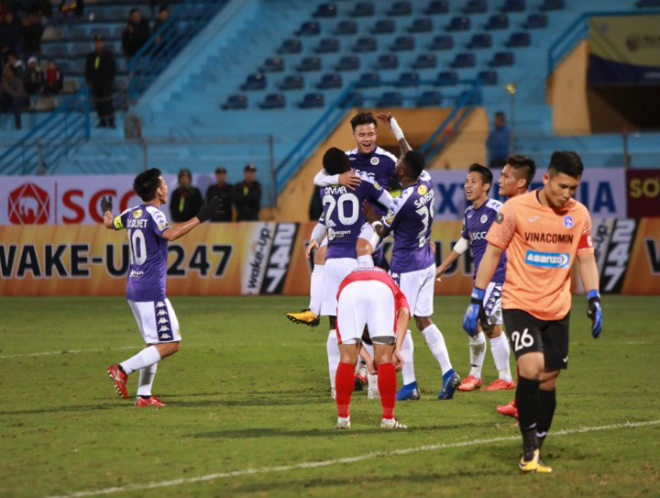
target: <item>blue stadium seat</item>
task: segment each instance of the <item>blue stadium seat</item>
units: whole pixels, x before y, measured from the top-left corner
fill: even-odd
[[[432,0],[429,4],[424,10],[423,13],[427,15],[441,14],[449,12],[449,6],[448,1],[444,0]]]
[[[325,104],[324,99],[324,95],[321,93],[307,93],[303,98],[302,102],[299,103],[298,108],[304,109],[324,107]]]
[[[93,49],[89,44],[85,43],[77,43],[71,47],[69,55],[72,58],[77,59],[86,57]]]
[[[506,13],[511,12],[524,12],[526,9],[526,4],[525,0],[506,0],[505,3],[501,9],[501,11]]]
[[[361,107],[364,102],[364,96],[359,92],[350,92],[346,97],[341,104],[342,107]]]
[[[437,68],[437,58],[435,54],[419,54],[416,59],[411,65],[414,69],[420,69]]]
[[[405,87],[418,86],[420,81],[419,73],[415,72],[405,72],[400,74],[396,82],[396,86],[401,87]]]
[[[322,76],[321,80],[315,85],[317,89],[328,89],[341,88],[342,84],[342,80],[341,75],[333,73],[329,73]]]
[[[453,38],[449,35],[436,35],[433,39],[429,45],[428,44],[428,48],[432,50],[448,50],[454,48],[454,43]]]
[[[403,95],[399,92],[393,91],[384,92],[376,101],[376,107],[400,107],[403,103]]]
[[[294,54],[302,52],[302,43],[299,39],[295,38],[291,38],[284,40],[280,46],[277,50],[277,54]]]
[[[370,33],[375,34],[373,35],[380,34],[390,34],[396,32],[396,26],[394,20],[385,19],[381,19],[376,22],[374,26],[370,29]]]
[[[488,65],[492,67],[497,67],[510,66],[514,65],[515,60],[513,52],[496,52]]]
[[[71,41],[76,40],[89,40],[89,36],[87,31],[84,27],[80,26],[73,26],[69,32],[66,38]]]
[[[247,109],[247,99],[246,95],[242,94],[233,94],[228,96],[224,104],[220,107],[225,110]]]
[[[534,14],[530,14],[527,19],[523,24],[524,29],[539,29],[544,28],[548,26],[548,19],[546,15],[542,13],[538,13]]]
[[[319,22],[315,21],[307,21],[302,23],[299,29],[295,31],[295,36],[314,36],[320,34],[320,26]]]
[[[458,84],[458,74],[454,71],[441,71],[437,76],[434,83],[435,86],[452,86]]]
[[[469,0],[466,5],[467,6],[463,9],[463,13],[468,14],[475,14],[486,13],[488,10],[488,6],[486,0]]]
[[[304,85],[304,79],[302,75],[287,75],[282,82],[278,85],[278,89],[283,90],[294,90],[303,89]]]
[[[411,33],[427,33],[433,31],[433,24],[431,19],[427,18],[419,18],[414,20],[412,24],[408,27],[407,31]]]
[[[286,107],[286,99],[284,94],[270,93],[272,94],[267,94],[265,98],[259,105],[260,108],[265,110],[270,109],[281,109]]]
[[[387,16],[406,16],[412,14],[412,6],[411,2],[403,0],[405,1],[399,1],[395,2],[387,12]]]
[[[268,57],[263,64],[260,69],[263,72],[280,72],[285,70],[285,64],[283,59],[279,57]]]
[[[340,41],[336,38],[324,38],[319,41],[317,46],[313,50],[316,54],[330,53],[334,53],[339,52],[340,48]]]
[[[64,45],[56,45],[48,43],[49,44],[43,44],[42,49],[44,57],[51,58],[69,57],[70,54],[68,46]]]
[[[375,38],[371,37],[362,37],[358,38],[352,48],[353,51],[358,53],[373,52],[377,50],[377,42]]]
[[[476,56],[472,53],[457,53],[452,62],[448,65],[453,68],[463,68],[474,67],[476,64]]]
[[[466,47],[470,49],[483,49],[492,47],[492,36],[489,34],[474,34],[471,38],[469,42]]]
[[[333,34],[338,35],[351,35],[356,34],[358,30],[356,22],[351,20],[346,20],[338,23],[336,27],[333,32]]]
[[[267,83],[265,75],[260,73],[255,73],[247,75],[245,82],[241,85],[240,89],[244,91],[253,90],[262,90],[267,87]]]
[[[510,48],[521,47],[526,47],[531,45],[531,37],[529,33],[525,32],[515,32],[510,35],[509,39],[505,42],[505,46]]]
[[[647,8],[660,7],[660,0],[640,0],[635,3],[635,7],[640,8]]]
[[[316,10],[312,15],[312,17],[317,18],[331,18],[336,17],[337,13],[337,8],[336,4],[332,3],[323,3],[318,6]]]
[[[499,15],[494,15],[489,18],[487,24],[483,26],[485,30],[494,30],[509,29],[509,20],[507,15],[503,14],[497,14]]]
[[[378,86],[380,82],[380,74],[376,72],[369,72],[361,74],[359,79],[357,85],[361,87],[371,87]]]
[[[296,70],[300,72],[304,72],[317,71],[322,69],[322,63],[320,57],[304,57],[296,68]]]
[[[496,71],[492,70],[486,70],[478,72],[478,77],[484,85],[492,86],[498,84],[498,75]]]
[[[375,9],[373,3],[369,2],[360,2],[355,4],[353,8],[349,14],[349,17],[370,17],[374,15]]]
[[[334,67],[335,70],[340,71],[345,71],[356,70],[360,68],[360,59],[356,56],[342,56],[338,63]]]
[[[450,20],[450,24],[444,30],[452,32],[459,31],[468,31],[471,27],[471,23],[469,18],[464,16],[460,16],[458,17],[454,17]]]
[[[374,68],[378,70],[395,69],[399,68],[399,57],[395,54],[384,54],[378,57],[376,64],[375,62]]]
[[[389,47],[391,51],[409,51],[415,49],[415,38],[411,36],[400,36],[395,39],[393,44]]]
[[[543,4],[538,8],[542,11],[556,11],[565,9],[565,5],[564,0],[544,0]],[[660,2],[655,2],[654,6],[660,6]]]
[[[442,105],[442,96],[441,92],[437,91],[425,91],[415,100],[417,107],[433,106],[437,106]]]

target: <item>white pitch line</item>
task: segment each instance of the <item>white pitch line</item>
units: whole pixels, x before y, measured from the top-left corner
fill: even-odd
[[[134,346],[113,347],[107,348],[100,348],[63,350],[28,353],[21,353],[0,355],[0,359],[27,357],[34,357],[65,354],[78,354],[90,352],[115,351],[133,349],[139,349],[139,344]]]
[[[489,444],[507,441],[515,441],[521,438],[517,435],[449,443],[444,443],[385,451],[377,451],[355,456],[327,460],[307,462],[282,466],[264,467],[209,474],[196,477],[178,479],[142,484],[130,484],[93,490],[73,492],[63,495],[50,496],[46,498],[79,498],[125,492],[155,489],[187,484],[241,476],[292,471],[294,470],[325,467],[334,465],[354,463],[377,458],[404,455],[420,452]],[[660,420],[650,420],[638,422],[629,422],[599,426],[560,430],[552,433],[552,437],[591,432],[641,427],[660,424]]]

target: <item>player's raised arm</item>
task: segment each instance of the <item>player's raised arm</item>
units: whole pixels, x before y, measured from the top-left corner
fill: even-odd
[[[412,148],[407,141],[398,123],[391,113],[377,113],[377,118],[387,124],[397,140],[400,147],[400,151],[402,155],[411,150]]]
[[[114,218],[112,214],[112,198],[109,196],[105,196],[101,198],[100,206],[103,216],[103,222],[104,226],[108,229],[115,229],[114,222]]]
[[[201,208],[198,215],[183,223],[175,225],[162,232],[162,238],[169,241],[175,240],[186,234],[195,227],[211,218],[215,212],[219,209],[221,201],[219,197],[214,197]]]

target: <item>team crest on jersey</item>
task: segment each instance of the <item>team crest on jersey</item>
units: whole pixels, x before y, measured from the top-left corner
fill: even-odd
[[[378,157],[372,157],[370,160],[371,165],[373,165],[375,166],[379,164],[380,160]]]
[[[419,185],[417,189],[417,193],[421,196],[423,196],[428,192],[428,188],[426,185],[422,184],[423,185]]]
[[[133,212],[133,217],[136,219],[142,216],[143,212],[141,209],[138,209]]]
[[[500,212],[497,213],[495,221],[499,224],[501,224],[503,221],[504,216],[503,215],[500,210]]]
[[[487,222],[488,218],[489,217],[485,214],[484,214],[480,217],[480,221],[482,224]]]
[[[563,224],[565,228],[569,229],[573,227],[574,223],[573,217],[569,215],[565,215],[563,219]]]

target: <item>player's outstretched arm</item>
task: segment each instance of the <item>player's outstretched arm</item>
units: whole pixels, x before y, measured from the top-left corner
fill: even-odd
[[[452,250],[448,256],[444,259],[438,267],[436,271],[436,279],[441,282],[441,276],[447,269],[451,265],[467,250],[469,244],[467,240],[461,237],[454,246]]]
[[[603,320],[599,289],[599,278],[597,266],[593,252],[577,254],[578,267],[578,271],[584,288],[587,292],[588,305],[587,312],[587,316],[592,320],[592,336],[597,339],[602,332]]]
[[[377,113],[377,118],[387,124],[397,140],[400,147],[400,151],[402,155],[411,150],[412,148],[407,141],[404,136],[403,132],[398,123],[391,113]]]
[[[372,205],[366,200],[363,203],[363,210],[365,214],[366,219],[368,223],[372,224],[374,230],[378,236],[382,239],[386,238],[389,234],[390,230],[382,224]]]
[[[102,196],[100,204],[101,210],[103,214],[103,222],[104,226],[108,229],[114,229],[114,218],[112,214],[112,198],[109,196]]]
[[[359,177],[351,170],[340,174],[328,175],[324,169],[322,169],[314,176],[314,184],[319,187],[325,187],[335,185],[341,185],[353,190],[360,185],[361,181]]]
[[[210,219],[216,211],[218,211],[221,202],[219,197],[214,197],[203,206],[198,214],[198,215],[183,223],[177,225],[166,230],[162,233],[162,237],[167,240],[170,241],[176,240],[186,234],[198,225]]]

